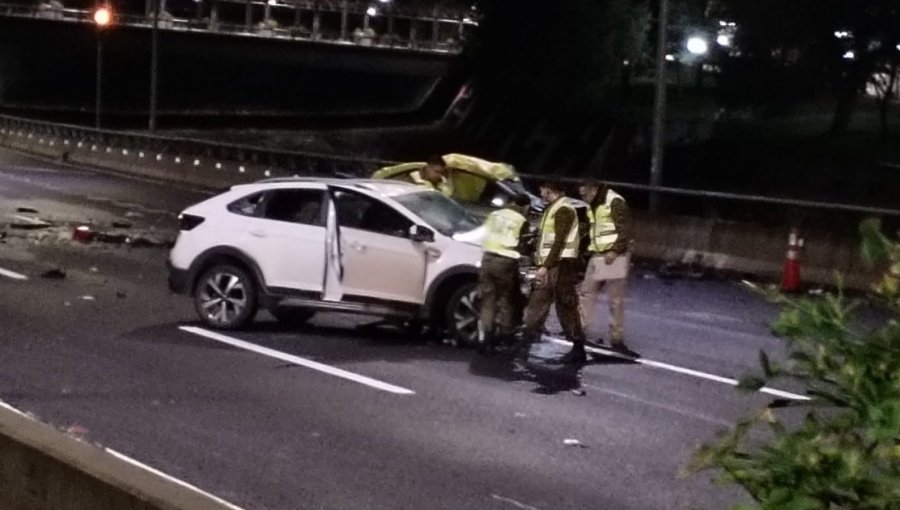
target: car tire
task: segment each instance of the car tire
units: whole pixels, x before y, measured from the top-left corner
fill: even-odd
[[[245,269],[232,264],[219,264],[206,269],[197,280],[194,286],[193,298],[195,307],[199,317],[207,326],[217,329],[230,330],[242,328],[251,322],[254,318],[258,309],[257,286],[255,281]]]
[[[452,294],[446,305],[446,328],[450,340],[460,347],[475,346],[479,345],[479,310],[480,300],[478,295],[476,282],[470,282],[462,285]]]
[[[279,306],[275,306],[268,311],[279,323],[289,327],[299,327],[304,325],[316,314],[315,310],[301,307]]]

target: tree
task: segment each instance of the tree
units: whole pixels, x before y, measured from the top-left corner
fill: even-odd
[[[772,362],[763,351],[760,355],[762,375],[748,377],[741,381],[742,388],[756,391],[771,380],[791,379],[803,385],[811,400],[786,406],[806,411],[801,421],[790,419],[789,411],[770,406],[721,436],[718,441],[699,450],[692,465],[692,470],[715,469],[721,471],[723,480],[741,485],[763,510],[827,510],[831,509],[900,510],[900,319],[900,243],[892,242],[882,234],[877,220],[863,223],[864,253],[871,260],[888,260],[883,279],[875,287],[877,301],[886,308],[888,316],[876,329],[862,329],[851,322],[855,305],[840,294],[813,300],[779,298],[787,306],[774,328],[785,339],[790,349],[789,359],[783,366]],[[755,434],[763,428],[768,434]]]
[[[484,87],[497,89],[532,107],[550,106],[556,109],[584,109],[586,104],[595,105],[606,89],[619,84],[625,63],[638,61],[646,46],[649,27],[649,8],[643,0],[567,0],[563,2],[548,2],[544,0],[521,0],[514,2],[502,0],[483,0],[477,4],[482,16],[478,43],[474,49],[474,60],[479,81]]]
[[[798,67],[807,80],[817,80],[824,76],[829,77],[837,102],[830,130],[831,134],[842,134],[848,129],[860,95],[874,72],[897,57],[896,45],[900,40],[900,0],[755,0],[751,2],[743,0],[723,0],[724,11],[739,25],[738,44],[748,58],[765,59],[774,64]]]

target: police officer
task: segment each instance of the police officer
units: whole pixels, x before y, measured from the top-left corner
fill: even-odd
[[[536,287],[532,293],[525,314],[525,328],[523,342],[518,355],[526,357],[531,343],[539,339],[551,305],[555,302],[557,315],[567,338],[573,342],[573,348],[561,361],[568,363],[580,363],[586,361],[585,340],[576,287],[579,273],[579,227],[576,211],[564,194],[562,187],[558,183],[546,182],[540,185],[541,196],[548,204],[541,220],[537,250],[535,261],[539,267],[536,276]]]
[[[525,244],[529,227],[526,215],[530,202],[528,195],[520,194],[505,208],[493,212],[486,218],[483,245],[484,253],[479,278],[479,291],[481,299],[480,315],[482,340],[481,349],[484,354],[493,354],[499,342],[511,339],[514,332],[514,308],[516,295],[519,291],[519,264],[520,254]]]
[[[415,184],[437,191],[448,197],[452,197],[453,193],[453,189],[452,185],[447,177],[447,168],[442,156],[438,155],[432,155],[422,170],[413,171],[409,176]]]
[[[587,181],[579,187],[581,198],[591,206],[591,226],[589,251],[591,255],[581,287],[581,307],[583,323],[586,329],[595,315],[597,296],[601,288],[605,285],[609,303],[609,331],[611,348],[619,353],[631,356],[637,355],[624,344],[624,302],[626,285],[630,263],[630,250],[631,236],[630,213],[625,199],[606,185],[595,181]]]

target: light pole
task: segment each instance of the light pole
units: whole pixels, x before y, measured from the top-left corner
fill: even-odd
[[[665,140],[665,118],[667,85],[666,68],[666,57],[668,14],[668,0],[660,0],[658,25],[655,95],[652,137],[652,148],[650,176],[650,185],[656,187],[662,185],[662,176]],[[650,212],[656,214],[659,209],[659,194],[655,191],[651,191],[649,205]]]
[[[94,21],[97,29],[96,33],[97,39],[96,50],[96,83],[95,90],[96,94],[95,101],[95,128],[100,129],[101,125],[102,91],[103,57],[103,37],[102,33],[105,28],[109,26],[112,20],[112,12],[109,7],[103,6],[97,9],[94,14]]]
[[[156,129],[157,119],[158,72],[158,37],[160,6],[161,0],[154,0],[154,6],[151,36],[151,56],[150,89],[149,120],[148,129],[150,133],[154,133]]]

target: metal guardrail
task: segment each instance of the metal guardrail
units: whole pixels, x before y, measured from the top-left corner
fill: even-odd
[[[258,163],[280,170],[286,174],[349,177],[367,177],[378,168],[398,163],[394,161],[301,151],[277,150],[254,146],[134,132],[105,130],[80,126],[39,121],[0,114],[0,136],[55,137],[118,148],[161,153],[185,158],[194,157],[216,158],[228,161]],[[683,197],[770,206],[774,205],[800,209],[882,216],[900,219],[900,209],[828,202],[668,187],[658,187],[632,183],[607,181],[612,187],[673,197]],[[533,186],[543,180],[553,179],[575,186],[583,179],[523,174],[522,179]]]
[[[425,38],[418,39],[404,38],[395,33],[377,35],[373,37],[357,38],[342,38],[339,31],[320,28],[316,31],[304,26],[265,26],[230,23],[219,20],[184,18],[166,18],[160,17],[158,28],[163,31],[215,33],[225,35],[309,42],[346,46],[350,45],[386,49],[402,50],[442,54],[458,54],[463,49],[459,41],[450,42]],[[12,4],[0,3],[0,16],[18,18],[36,19],[94,25],[92,10],[65,8],[49,8],[43,5]],[[153,18],[145,15],[120,12],[115,15],[115,25],[138,28],[151,29],[153,25]],[[435,19],[434,22],[466,24],[475,23],[470,21]],[[354,9],[351,13],[358,14]]]
[[[849,204],[837,203],[755,195],[749,195],[725,192],[644,185],[634,183],[610,181],[605,181],[610,187],[666,195],[723,200],[728,201],[794,207],[806,209],[815,209],[847,212],[880,216],[893,216],[900,217],[900,209],[896,209]],[[525,174],[521,178],[536,184],[543,180],[547,180],[549,176],[531,175]],[[556,180],[572,185],[576,185],[584,181],[583,179],[565,178],[560,178]]]
[[[361,177],[370,175],[378,167],[388,165],[390,161],[359,158],[320,153],[269,149],[260,147],[143,133],[97,129],[80,126],[39,121],[4,115],[0,115],[0,136],[12,136],[29,138],[44,137],[50,140],[71,140],[73,144],[93,145],[168,155],[185,159],[200,157],[265,165],[288,174],[330,176],[344,175]]]

